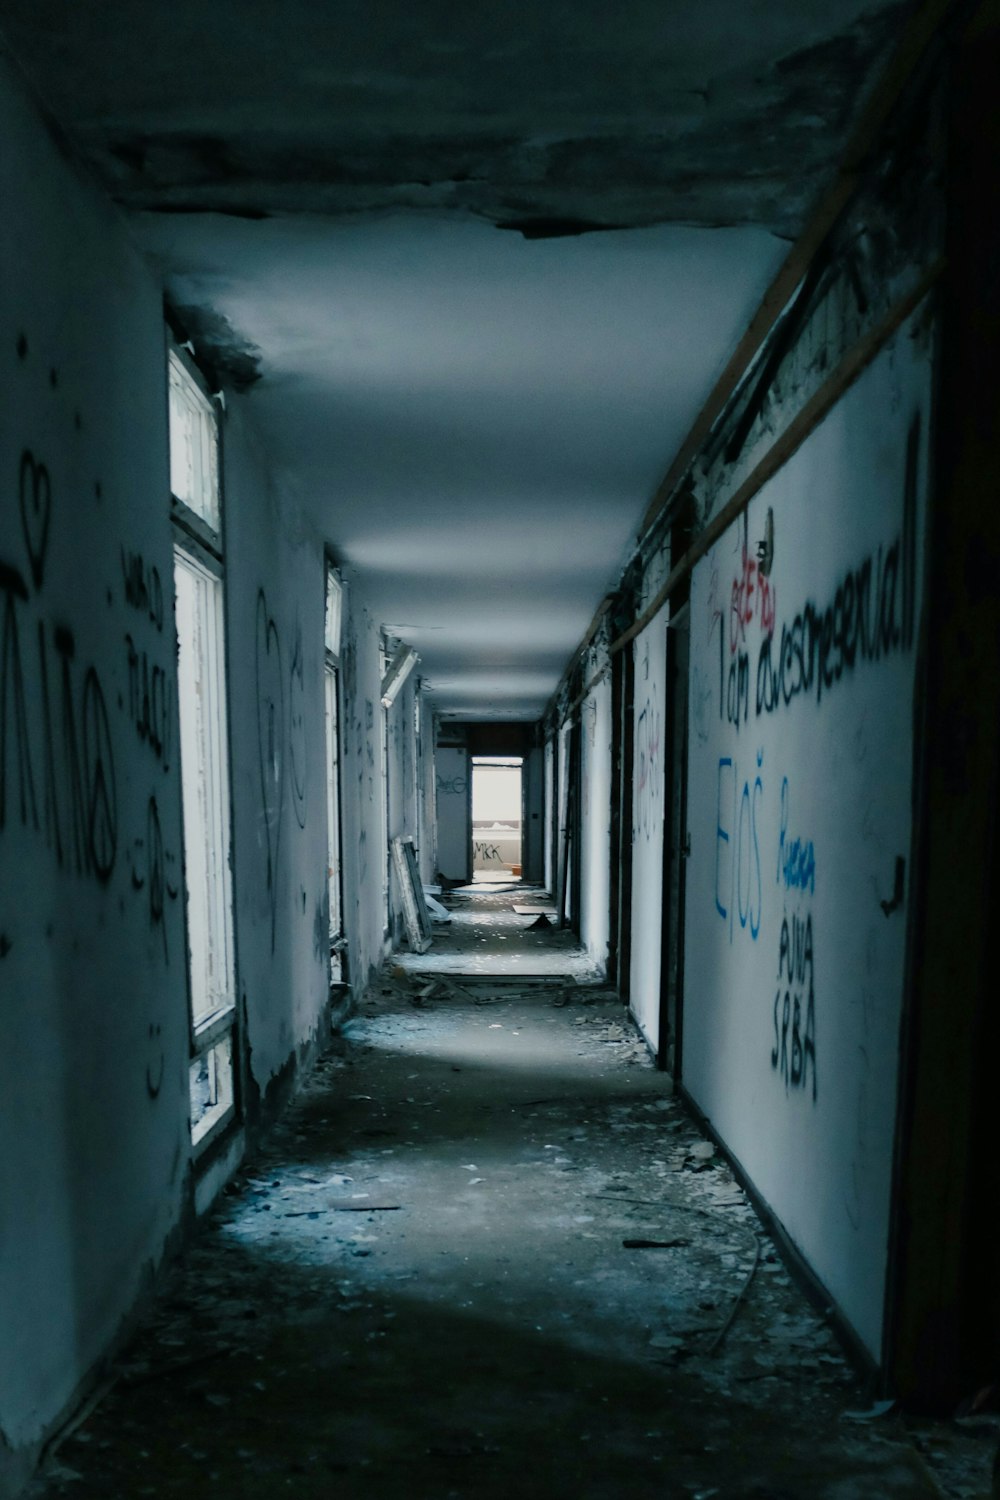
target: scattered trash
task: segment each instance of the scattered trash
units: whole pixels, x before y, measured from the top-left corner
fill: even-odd
[[[622,1241],[623,1248],[630,1249],[668,1249],[686,1247],[691,1243],[689,1239],[679,1238],[668,1240],[659,1240],[639,1238],[627,1238]]]
[[[401,1211],[402,1206],[398,1204],[379,1204],[367,1202],[346,1201],[324,1203],[321,1209],[287,1212],[282,1216],[286,1218],[303,1217],[318,1217],[322,1211],[368,1213]]]
[[[865,1494],[931,1493],[926,1489],[879,1487],[879,1478],[908,1465],[911,1421],[854,1427],[891,1414],[892,1402],[854,1413],[868,1401],[822,1318],[802,1302],[721,1151],[703,1139],[607,984],[574,983],[565,976],[442,975],[402,963],[384,969],[368,995],[373,1010],[341,1030],[342,1045],[320,1062],[246,1176],[236,1180],[197,1246],[179,1296],[168,1297],[130,1368],[117,1367],[121,1387],[177,1376],[146,1394],[150,1411],[172,1404],[220,1436],[229,1456],[256,1468],[266,1460],[245,1443],[266,1383],[245,1378],[266,1369],[272,1390],[301,1378],[295,1364],[325,1346],[362,1386],[367,1355],[386,1356],[388,1329],[397,1362],[433,1328],[449,1400],[465,1347],[478,1347],[480,1318],[509,1318],[526,1333],[543,1325],[579,1363],[580,1420],[564,1424],[573,1442],[596,1450],[608,1415],[615,1446],[627,1435],[635,1453],[670,1466],[669,1491],[698,1500],[738,1494],[776,1500],[790,1491],[765,1485],[758,1444],[774,1431],[821,1463],[836,1444],[872,1476]],[[634,1427],[592,1357],[609,1328],[624,1380],[662,1378],[666,1396],[679,1395],[668,1434],[650,1430],[650,1412],[636,1411]],[[468,1430],[438,1430],[432,1452],[467,1465],[493,1450],[477,1392]],[[133,1465],[147,1443],[113,1405],[90,1444],[66,1455],[84,1471],[124,1433]],[[86,1481],[89,1494],[153,1494],[148,1463],[136,1483]],[[328,1469],[362,1474],[350,1427]],[[182,1460],[215,1465],[216,1449],[193,1435]],[[493,1047],[485,1029],[521,1030],[522,1051]],[[443,1473],[441,1493],[472,1493],[476,1475]],[[474,1162],[453,1162],[471,1145],[491,1162],[487,1179]],[[541,953],[571,936],[555,932],[523,944]],[[706,1427],[698,1427],[688,1390],[705,1392]],[[505,1008],[506,1023],[486,1025],[477,1006]],[[994,1399],[981,1392],[970,1403],[981,1426]],[[491,1192],[473,1205],[458,1189],[490,1182]],[[487,1095],[485,1072],[491,1061],[503,1083]],[[936,1429],[923,1450],[934,1464],[942,1436]],[[571,1066],[563,1072],[548,1063],[561,1045]],[[997,1441],[980,1445],[984,1477]],[[415,1279],[421,1296],[408,1298],[397,1284]],[[464,924],[456,919],[440,937],[447,946]],[[306,1472],[313,1455],[301,1449],[294,1472]],[[406,1210],[401,1221],[356,1217]],[[557,1095],[525,1097],[539,1082]],[[433,1251],[417,1232],[434,1224]],[[209,1364],[232,1351],[237,1359],[228,1367]],[[551,1379],[539,1358],[539,1390]],[[464,1216],[478,1232],[455,1233]],[[414,1452],[431,1440],[417,1430]],[[519,1070],[502,1069],[516,1054]]]
[[[427,887],[424,887],[424,894],[426,907],[433,921],[444,923],[451,923],[452,915],[435,897]]]
[[[847,1410],[842,1413],[843,1419],[850,1421],[864,1423],[876,1421],[895,1412],[899,1403],[893,1398],[878,1401],[866,1410]]]
[[[46,1478],[58,1481],[62,1483],[74,1483],[83,1481],[84,1475],[73,1469],[63,1464],[56,1463],[48,1466],[46,1470]]]
[[[656,1333],[649,1340],[649,1346],[660,1351],[675,1352],[685,1347],[685,1341],[682,1337],[666,1333]]]
[[[161,1379],[165,1379],[181,1373],[186,1373],[205,1365],[229,1356],[232,1352],[231,1345],[221,1344],[213,1349],[188,1357],[165,1362],[153,1368],[137,1369],[133,1372],[123,1371],[121,1378],[121,1384],[128,1387],[143,1385]]]
[[[714,1354],[721,1345],[732,1326],[740,1309],[746,1298],[760,1262],[760,1243],[758,1237],[754,1233],[754,1259],[743,1285],[734,1302],[728,1317],[709,1345],[706,1352],[710,1355]]]

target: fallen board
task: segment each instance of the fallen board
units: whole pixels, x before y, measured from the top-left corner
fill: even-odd
[[[419,955],[425,953],[432,943],[431,925],[418,872],[412,837],[396,837],[392,841],[393,858],[403,905],[403,912],[407,935],[411,950]]]
[[[514,904],[513,909],[515,914],[527,916],[544,915],[553,917],[557,915],[554,905],[524,904]]]

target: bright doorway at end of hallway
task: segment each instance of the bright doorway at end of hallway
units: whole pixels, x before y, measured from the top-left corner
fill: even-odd
[[[480,882],[501,879],[520,879],[522,874],[522,820],[523,816],[522,757],[482,757],[472,758],[472,854],[473,880]]]

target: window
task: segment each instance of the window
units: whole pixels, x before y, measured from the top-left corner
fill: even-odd
[[[178,685],[191,1033],[190,1091],[192,1143],[201,1150],[224,1128],[235,1112],[234,1069],[235,981],[230,868],[230,818],[225,680],[224,587],[216,416],[210,401],[178,355],[170,351],[170,428],[175,607],[178,648]]]
[[[218,537],[221,533],[221,508],[218,475],[218,450],[216,417],[210,401],[177,353],[171,349],[169,356],[170,472],[171,491],[175,507],[193,513]]]

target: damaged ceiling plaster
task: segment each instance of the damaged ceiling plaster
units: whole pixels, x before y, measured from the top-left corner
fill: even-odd
[[[64,0],[0,0],[2,34],[49,111],[90,162],[163,272],[180,323],[228,384],[245,391],[282,485],[300,499],[361,580],[380,620],[405,620],[441,711],[479,717],[537,716],[604,592],[615,583],[640,516],[821,186],[830,177],[862,98],[910,7],[845,0],[706,0],[667,5],[636,0],[612,14],[593,4],[483,8],[219,0],[65,6]]]

